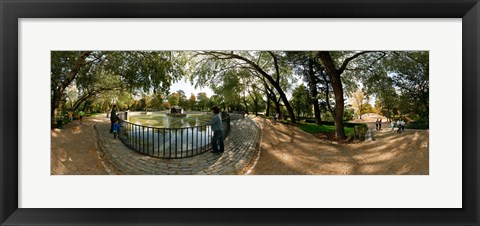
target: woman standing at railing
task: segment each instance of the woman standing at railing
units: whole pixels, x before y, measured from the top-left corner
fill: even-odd
[[[214,115],[211,120],[206,125],[210,125],[214,135],[213,136],[211,142],[213,149],[212,153],[223,153],[224,151],[223,131],[222,128],[222,121],[219,108],[215,106],[215,107],[212,108]]]

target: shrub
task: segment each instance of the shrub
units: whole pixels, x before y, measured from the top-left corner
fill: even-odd
[[[407,123],[405,127],[408,129],[429,129],[429,119],[422,118],[415,121]]]
[[[353,119],[354,117],[355,111],[353,109],[349,108],[345,108],[343,118],[344,121],[348,121]]]
[[[353,135],[355,139],[364,140],[366,136],[368,130],[368,126],[366,124],[362,123],[363,124],[358,124],[354,125],[354,131]],[[352,122],[351,124],[353,124]]]
[[[335,133],[336,130],[333,122],[324,121],[321,125],[317,125],[312,123],[303,123],[299,126],[303,131],[314,134],[319,133],[327,134],[330,133]],[[344,128],[346,136],[351,138],[363,140],[365,139],[365,136],[368,130],[368,126],[366,124],[362,123],[345,123]]]

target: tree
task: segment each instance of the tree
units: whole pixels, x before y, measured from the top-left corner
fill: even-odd
[[[321,105],[319,101],[319,86],[322,88],[329,85],[322,82],[326,81],[321,79],[323,69],[321,65],[313,52],[287,52],[287,55],[297,73],[302,76],[307,85],[308,90],[310,95],[310,99],[313,105],[314,111],[314,115],[316,124],[321,124]]]
[[[192,92],[191,95],[189,99],[188,100],[188,105],[190,109],[190,110],[194,110],[195,109],[196,101],[196,97]]]
[[[356,92],[352,94],[352,107],[356,109],[356,113],[358,117],[359,115],[359,119],[361,119],[362,114],[366,113],[367,107],[368,109],[367,105],[369,105],[369,99],[365,94],[362,89],[363,88],[358,88]]]
[[[365,70],[361,75],[368,93],[375,95],[380,102],[383,114],[390,118],[395,115],[412,114],[418,115],[422,118],[428,118],[429,114],[429,55],[427,51],[393,51],[384,53],[382,60],[372,64],[369,70]]]
[[[241,99],[241,95],[245,90],[245,86],[243,81],[249,72],[244,70],[231,69],[224,72],[221,77],[216,84],[212,84],[211,87],[215,94],[222,97],[224,104],[229,107],[238,111],[240,107]]]
[[[400,102],[401,107],[399,110],[403,113],[408,113],[417,114],[422,118],[429,118],[429,55],[427,51],[400,51],[392,53],[386,62],[387,69],[401,95]]]
[[[199,107],[201,111],[204,111],[206,109],[209,99],[206,93],[205,92],[201,92],[197,94],[197,102]]]
[[[299,86],[293,91],[292,96],[292,100],[291,102],[293,107],[296,111],[297,112],[297,116],[300,117],[300,113],[303,113],[304,117],[305,115],[309,115],[311,114],[312,106],[312,102],[311,102],[309,93],[306,87],[302,84]]]
[[[256,116],[260,110],[263,109],[263,105],[261,104],[262,96],[262,95],[258,88],[256,84],[252,84],[250,88],[249,90],[248,88],[248,99],[250,100],[251,104],[253,107],[253,112],[254,112]]]
[[[168,101],[170,105],[170,106],[174,107],[172,106],[178,106],[180,102],[180,98],[178,93],[176,92],[171,94],[168,97]]]
[[[344,94],[342,81],[341,76],[347,67],[350,62],[355,59],[364,54],[368,53],[369,51],[356,52],[349,56],[343,59],[340,59],[343,57],[338,57],[340,60],[338,66],[335,64],[337,64],[332,57],[331,53],[327,51],[321,51],[317,53],[317,54],[328,75],[330,79],[335,97],[335,103],[334,116],[333,114],[335,124],[336,132],[336,137],[340,139],[346,139],[343,123],[344,105]]]
[[[143,95],[142,93],[142,97],[139,101],[139,106],[140,110],[148,111],[146,110],[151,107],[151,97],[148,95],[144,93]]]
[[[178,105],[184,108],[186,108],[188,105],[188,103],[186,95],[184,91],[183,90],[179,90],[176,92],[178,95]]]
[[[164,105],[163,100],[164,102],[164,96],[162,94],[156,93],[157,94],[153,94],[153,97],[151,101],[151,107],[155,109],[155,110],[159,110],[163,109]]]
[[[92,53],[92,51],[74,52],[61,52],[53,51],[51,55],[51,118],[54,119],[57,110],[64,95],[65,90],[74,80],[78,73],[82,70],[89,70],[88,66],[93,62],[87,59]]]
[[[291,106],[284,90],[281,84],[288,83],[288,78],[291,74],[290,69],[286,61],[285,54],[281,52],[270,51],[262,52],[245,51],[239,52],[231,51],[227,52],[217,51],[209,51],[205,52],[200,52],[199,55],[206,57],[211,61],[226,61],[232,63],[224,68],[244,68],[252,71],[255,71],[258,76],[264,79],[274,87],[284,104],[290,116],[292,123],[296,123],[294,112]],[[219,72],[215,70],[209,73],[208,73],[204,66],[196,73],[202,76],[209,74],[214,76]],[[217,64],[213,67],[216,68]],[[252,75],[256,75],[253,72]]]
[[[101,67],[101,65],[93,65],[91,71],[91,73],[89,73],[77,76],[75,83],[77,87],[79,96],[71,108],[75,111],[83,104],[85,107],[85,103],[89,101],[91,98],[96,97],[101,94],[107,92],[111,94],[120,94],[120,92],[114,92],[123,90],[124,84],[121,79],[121,77],[115,74],[111,74],[107,71],[96,67]],[[114,99],[118,99],[118,97],[112,98],[112,102]],[[84,111],[86,110],[82,109]]]
[[[77,107],[87,102],[93,97],[97,97],[102,93],[110,91],[115,88],[111,86],[100,88],[98,81],[98,76],[107,76],[102,78],[106,81],[112,78],[121,82],[121,88],[119,83],[114,84],[119,88],[132,91],[138,89],[142,89],[146,92],[155,91],[166,91],[177,78],[184,74],[183,66],[184,62],[181,53],[165,51],[87,51],[80,52],[75,51],[53,51],[51,55],[51,116],[53,118],[62,101],[65,99],[65,89],[69,86],[73,84],[77,86],[82,95]],[[112,85],[113,79],[111,82],[103,83]]]
[[[208,100],[207,106],[210,110],[213,106],[218,106],[216,107],[222,106],[224,110],[225,108],[225,103],[223,97],[222,97],[218,95],[212,95]]]

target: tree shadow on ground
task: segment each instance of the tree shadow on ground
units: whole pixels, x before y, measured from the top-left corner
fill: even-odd
[[[407,131],[401,134],[385,134],[374,141],[355,144],[340,144],[319,139],[312,135],[304,132],[293,126],[281,124],[274,125],[269,121],[258,117],[254,119],[261,125],[263,133],[262,148],[259,160],[252,174],[283,175],[293,174],[298,175],[306,174],[323,175],[327,174],[340,175],[346,174],[353,175],[382,175],[415,174],[428,175],[428,131]]]

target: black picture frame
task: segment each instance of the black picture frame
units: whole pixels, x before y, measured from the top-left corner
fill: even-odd
[[[479,225],[478,193],[479,187],[478,122],[479,108],[479,34],[480,6],[477,0],[309,0],[300,1],[290,0],[196,0],[182,0],[172,1],[147,0],[139,1],[131,0],[99,1],[83,0],[0,0],[1,29],[0,56],[0,108],[1,112],[0,123],[0,225],[174,225],[381,225]],[[171,18],[462,18],[462,107],[462,158],[463,162],[462,181],[463,208],[455,209],[28,209],[18,208],[18,67],[18,18],[163,18]]]

